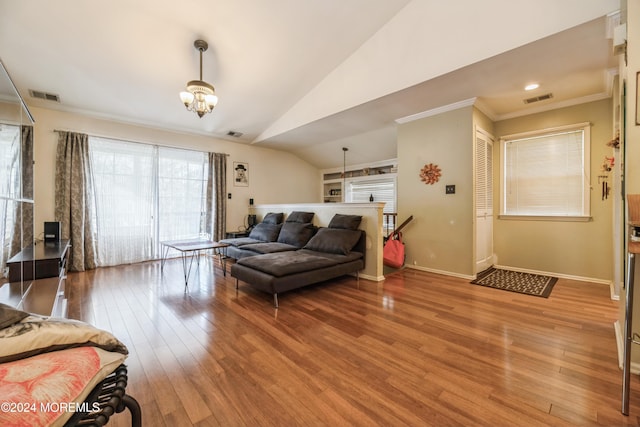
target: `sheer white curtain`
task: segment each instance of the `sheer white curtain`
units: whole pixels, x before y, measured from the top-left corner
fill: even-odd
[[[202,237],[211,238],[207,229],[207,198],[208,156],[205,152],[159,147],[158,152],[158,231],[159,241],[197,238]]]
[[[154,258],[154,214],[153,210],[155,199],[155,147],[150,145],[130,143],[102,138],[90,137],[90,152],[93,169],[96,200],[96,237],[98,266],[107,266],[145,261]]]
[[[0,272],[4,271],[7,259],[11,256],[11,249],[12,235],[14,228],[16,208],[16,202],[11,199],[20,197],[19,190],[20,168],[18,167],[20,148],[20,127],[12,125],[0,124]]]
[[[106,266],[139,262],[157,258],[161,255],[160,241],[204,237],[211,238],[207,223],[207,214],[211,215],[211,207],[207,201],[207,185],[209,177],[208,153],[100,138],[90,136],[90,150],[95,182],[98,266]]]

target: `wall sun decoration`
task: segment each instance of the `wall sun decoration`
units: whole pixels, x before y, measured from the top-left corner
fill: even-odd
[[[420,177],[422,181],[426,184],[432,185],[440,180],[441,173],[441,169],[437,165],[431,164],[426,165],[421,169],[420,173]]]

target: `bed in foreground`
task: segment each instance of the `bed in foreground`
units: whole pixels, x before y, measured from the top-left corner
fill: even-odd
[[[124,363],[128,353],[127,347],[111,334],[80,321],[45,317],[24,312],[0,303],[0,425],[58,426],[71,425],[105,425],[114,413],[129,409],[133,426],[141,426],[141,415],[138,403],[126,393],[127,373]]]

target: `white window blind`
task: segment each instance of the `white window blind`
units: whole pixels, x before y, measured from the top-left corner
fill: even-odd
[[[393,178],[373,179],[352,181],[347,184],[347,196],[346,200],[349,202],[366,203],[370,201],[372,195],[375,202],[385,202],[383,213],[396,213],[396,180],[394,176]]]
[[[523,137],[514,136],[503,140],[503,190],[502,215],[533,216],[589,216],[589,180],[588,176],[589,154],[589,127],[584,125],[531,134]]]

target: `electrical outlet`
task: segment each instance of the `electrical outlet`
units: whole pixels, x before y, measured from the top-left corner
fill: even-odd
[[[228,199],[232,199],[232,193],[228,193]]]
[[[455,194],[455,185],[446,185],[446,194]]]

